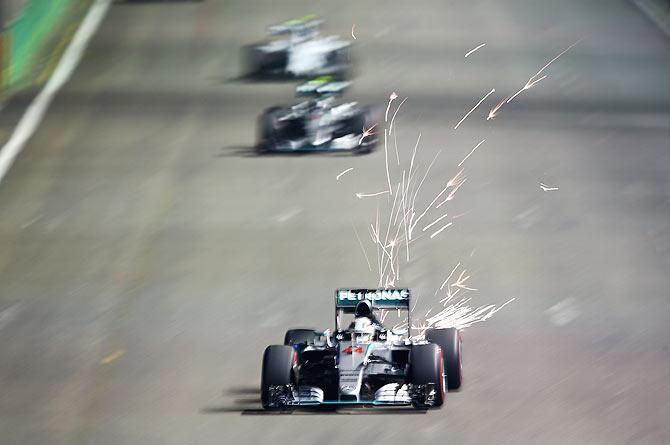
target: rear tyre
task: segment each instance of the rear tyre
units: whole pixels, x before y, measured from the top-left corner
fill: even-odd
[[[429,343],[428,344],[416,345],[413,346],[410,353],[410,360],[409,381],[413,386],[426,388],[423,393],[414,394],[412,403],[415,408],[420,409],[427,409],[441,407],[445,398],[445,387],[443,375],[443,363],[442,352],[439,346],[435,344]],[[427,397],[428,389],[432,387],[434,391],[432,398]]]
[[[263,357],[261,383],[261,401],[264,409],[286,409],[285,401],[281,397],[288,394],[278,394],[272,387],[284,387],[289,392],[289,386],[293,384],[293,367],[295,360],[295,352],[291,347],[283,345],[274,345],[266,347]]]
[[[263,51],[259,48],[265,43],[257,43],[259,44],[248,45],[243,47],[240,52],[240,62],[242,69],[241,77],[253,80],[269,79],[275,77],[283,77],[288,58],[287,51],[267,52]]]
[[[457,328],[448,328],[446,329],[428,329],[425,334],[425,337],[428,342],[438,344],[442,351],[444,362],[444,367],[447,377],[447,384],[448,390],[456,390],[461,387],[462,379],[461,336]]]
[[[330,53],[327,57],[327,66],[336,68],[329,72],[336,80],[342,81],[346,81],[353,78],[354,76],[351,47],[347,47]]]
[[[257,45],[246,45],[240,51],[241,78],[246,78],[248,79],[253,78],[258,75],[261,67],[261,55],[257,48]]]
[[[315,331],[311,329],[304,329],[294,329],[288,330],[285,334],[284,341],[284,345],[291,346],[295,344],[308,343],[315,339]]]

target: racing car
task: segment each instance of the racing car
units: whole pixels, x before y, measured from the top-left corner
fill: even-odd
[[[277,106],[266,109],[258,119],[256,151],[260,154],[275,152],[288,153],[292,152],[347,151],[357,154],[370,153],[376,146],[379,140],[375,130],[379,112],[373,107],[361,107],[355,102],[337,103],[334,96],[349,86],[350,82],[336,80],[330,76],[324,76],[297,86],[296,91],[298,95],[315,96],[291,106]]]
[[[410,289],[387,289],[338,289],[335,294],[335,329],[323,331],[307,329],[291,329],[286,332],[283,345],[271,345],[265,349],[262,365],[261,390],[262,407],[268,410],[288,410],[303,406],[314,406],[336,408],[340,406],[410,406],[423,410],[437,408],[444,403],[446,391],[461,388],[461,334],[456,328],[428,329],[420,340],[410,337]],[[405,313],[405,322],[396,329],[388,329],[378,320],[380,311]],[[343,317],[353,315],[353,320],[348,326],[342,326]]]
[[[313,16],[306,16],[299,19],[291,20],[278,25],[270,26],[268,30],[273,39],[243,47],[241,53],[243,72],[243,77],[252,79],[267,78],[296,78],[313,77],[323,75],[333,75],[339,78],[348,78],[351,74],[351,67],[350,42],[342,40],[335,36],[320,37],[319,32],[322,21]]]

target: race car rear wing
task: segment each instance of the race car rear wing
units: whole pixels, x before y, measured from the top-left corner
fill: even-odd
[[[394,309],[407,311],[407,326],[410,327],[410,300],[411,294],[409,289],[397,288],[362,289],[346,288],[341,288],[336,290],[335,295],[336,329],[340,329],[340,316],[342,313],[349,314],[353,314],[357,305],[360,301],[367,300],[371,302],[373,310],[392,310]]]
[[[402,309],[409,310],[410,294],[410,289],[391,288],[387,289],[359,289],[341,288],[336,290],[335,299],[335,304],[337,309],[341,309],[346,313],[353,313],[358,302],[365,300],[369,300],[372,304],[374,309],[380,308],[383,309]]]
[[[319,19],[314,15],[307,15],[300,18],[291,20],[278,24],[269,26],[268,31],[271,35],[294,34],[314,33],[318,32],[319,28],[324,21]]]
[[[342,94],[353,82],[348,81],[339,81],[334,79],[333,76],[322,76],[296,86],[296,96],[313,96]]]

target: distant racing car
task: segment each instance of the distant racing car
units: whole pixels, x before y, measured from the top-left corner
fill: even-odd
[[[377,108],[371,107],[360,107],[357,102],[337,103],[334,96],[349,86],[350,82],[334,80],[331,76],[325,76],[298,86],[296,90],[299,95],[309,95],[314,96],[292,106],[277,106],[266,109],[258,119],[256,149],[259,154],[274,152],[284,152],[349,151],[356,154],[370,153],[376,147],[378,140],[376,125],[379,120]]]
[[[405,405],[420,409],[438,408],[444,403],[446,391],[459,389],[461,385],[461,336],[457,329],[430,329],[425,332],[425,339],[417,340],[409,337],[410,317],[409,313],[410,293],[409,289],[337,289],[335,296],[336,319],[335,330],[317,331],[309,329],[291,329],[286,332],[283,345],[273,345],[266,348],[263,356],[261,386],[262,406],[269,410],[284,410],[302,406],[316,406],[335,407],[346,405],[378,406],[385,405]],[[386,329],[377,317],[379,311],[397,311],[406,313],[404,329]],[[353,315],[353,321],[347,326],[341,326],[344,315]]]
[[[341,79],[350,77],[352,64],[351,65],[350,43],[335,36],[319,37],[319,30],[323,21],[318,19],[314,16],[306,16],[299,19],[289,21],[269,27],[269,34],[276,38],[259,43],[243,47],[241,54],[244,78],[306,78],[324,75],[332,75]]]

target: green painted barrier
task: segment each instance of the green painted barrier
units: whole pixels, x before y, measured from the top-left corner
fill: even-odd
[[[49,61],[60,47],[59,42],[68,36],[69,30],[83,17],[83,13],[92,0],[28,0],[12,20],[7,24],[2,36],[3,41],[2,50],[2,87],[3,91],[18,89],[43,80],[43,71],[49,67]]]

